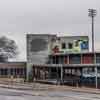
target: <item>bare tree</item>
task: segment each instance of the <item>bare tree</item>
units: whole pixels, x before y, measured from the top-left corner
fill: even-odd
[[[9,60],[11,58],[17,57],[16,56],[18,53],[18,48],[14,40],[12,40],[4,36],[2,37],[0,37],[0,62],[5,62]]]

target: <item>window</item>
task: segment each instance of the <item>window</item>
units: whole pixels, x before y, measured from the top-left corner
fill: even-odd
[[[100,54],[96,54],[96,63],[100,63]]]
[[[81,56],[79,55],[70,55],[69,58],[69,63],[72,64],[80,64],[81,62]]]
[[[84,49],[88,49],[88,41],[83,41],[81,44],[81,48]]]
[[[68,48],[71,49],[73,48],[73,44],[72,43],[68,43]]]
[[[62,49],[66,49],[66,44],[64,43],[62,43]]]
[[[75,42],[75,45],[76,47],[79,46],[79,41],[81,40],[79,40]]]

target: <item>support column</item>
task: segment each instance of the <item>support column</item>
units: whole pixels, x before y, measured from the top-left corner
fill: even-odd
[[[96,90],[98,87],[98,77],[97,66],[95,66],[95,80]]]
[[[0,78],[1,76],[1,68],[0,70]]]
[[[8,68],[7,74],[8,72],[8,76],[10,79],[11,73],[11,68]]]
[[[82,85],[81,80],[83,75],[83,71],[82,70],[83,68],[80,68],[80,75],[79,84]]]
[[[46,72],[46,66],[45,69],[45,81],[46,79],[46,75],[47,77]]]
[[[38,69],[38,77],[40,81],[40,66]]]
[[[27,63],[27,65],[26,69],[27,71],[26,72],[27,76],[26,74],[27,80],[28,82],[29,80],[30,75],[29,77],[31,70],[32,72],[33,64],[29,63]]]
[[[35,67],[33,65],[33,82],[35,78]]]
[[[95,85],[97,90],[98,86],[98,73],[97,68],[99,67],[95,66],[96,62],[96,53],[94,53],[94,60],[95,72]]]
[[[51,67],[49,67],[48,70],[48,79],[51,79]]]
[[[58,72],[59,68],[60,67],[56,67],[56,71],[57,75],[56,73],[57,77],[56,84],[59,84],[59,70]]]
[[[37,70],[37,75],[39,81],[40,79],[40,67],[38,67]]]
[[[71,69],[71,76],[72,74],[72,67]]]
[[[39,80],[39,65],[37,68],[37,80]]]
[[[65,68],[63,68],[63,81],[64,83],[65,75]]]
[[[45,80],[45,66],[43,69],[43,80]]]
[[[61,84],[63,84],[63,66],[61,66]]]
[[[69,63],[69,55],[67,55],[68,65]]]
[[[83,55],[81,53],[81,65],[83,62]]]

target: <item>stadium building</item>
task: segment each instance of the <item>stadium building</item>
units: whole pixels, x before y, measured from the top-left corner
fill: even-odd
[[[35,35],[31,34],[27,34],[27,78],[28,80],[31,75],[35,81],[40,82],[52,83],[59,84],[66,84],[80,86],[86,85],[84,86],[90,86],[94,87],[99,88],[100,80],[99,82],[100,74],[100,53],[98,52],[92,53],[94,52],[89,52],[89,40],[88,36],[66,36],[62,37],[54,35],[42,34]]]

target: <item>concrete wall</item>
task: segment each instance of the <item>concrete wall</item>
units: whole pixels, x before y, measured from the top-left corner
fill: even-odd
[[[28,63],[41,64],[42,64],[46,63],[47,57],[48,59],[48,55],[50,52],[49,48],[50,44],[49,46],[50,39],[54,36],[50,35],[40,35],[28,34],[27,37],[27,57]]]

